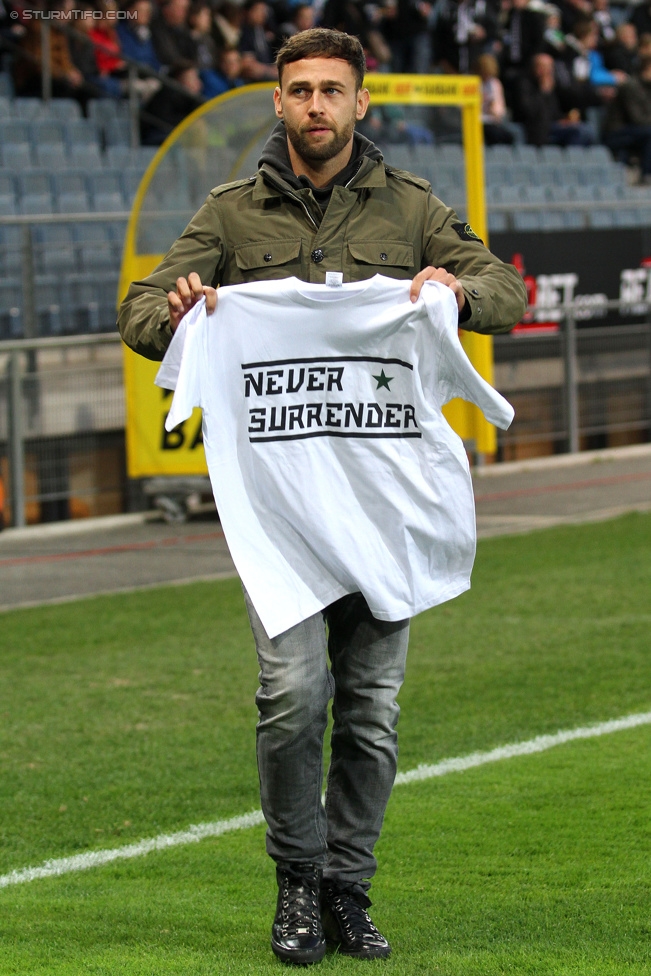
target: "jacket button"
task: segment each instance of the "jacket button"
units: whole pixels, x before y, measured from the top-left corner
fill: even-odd
[[[270,253],[265,253],[263,257],[263,260],[268,263],[272,260],[272,254]]]
[[[387,255],[385,252],[381,252],[380,255],[380,257],[381,261],[386,262],[387,260]]]
[[[324,256],[323,250],[319,248],[312,251],[311,256],[312,261],[318,264],[323,260]]]
[[[479,304],[475,309],[476,314],[481,314],[482,312],[482,308]]]
[[[479,293],[478,290],[472,288],[471,293],[474,297],[479,297]]]

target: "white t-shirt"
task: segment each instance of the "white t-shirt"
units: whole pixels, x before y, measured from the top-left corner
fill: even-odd
[[[234,563],[269,636],[273,637],[349,593],[362,591],[374,616],[384,620],[402,620],[456,596],[468,588],[475,550],[474,496],[465,449],[441,413],[442,405],[457,395],[478,405],[488,420],[506,429],[514,410],[472,367],[458,339],[456,299],[449,287],[427,282],[417,303],[409,301],[410,283],[378,276],[335,288],[291,279],[221,287],[215,314],[207,317],[203,301],[183,318],[155,380],[159,386],[176,390],[166,424],[168,431],[188,417],[195,406],[203,408],[204,445],[217,507]]]

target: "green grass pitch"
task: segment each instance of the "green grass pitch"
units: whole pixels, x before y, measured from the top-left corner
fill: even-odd
[[[4,614],[0,618],[0,874],[88,850],[106,848],[246,812],[259,806],[254,746],[256,662],[238,582],[234,580],[152,590]],[[457,976],[636,976],[651,972],[651,725],[394,789],[378,851],[380,867],[373,889],[373,917],[393,943],[394,954],[387,962],[365,963],[328,955],[320,970]],[[557,731],[651,709],[651,515],[631,515],[621,519],[480,542],[471,592],[414,620],[407,679],[401,695],[400,770]],[[264,829],[258,827],[129,861],[0,890],[0,976],[191,976],[284,973],[268,947],[275,898],[273,866],[264,853]]]

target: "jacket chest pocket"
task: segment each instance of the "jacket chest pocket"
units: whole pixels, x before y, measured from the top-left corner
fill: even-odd
[[[237,268],[244,282],[263,280],[281,279],[292,276],[300,276],[302,239],[274,240],[236,245],[234,249]]]
[[[414,248],[413,243],[407,241],[393,240],[348,241],[348,249],[351,266],[354,270],[354,279],[370,277],[377,273],[396,278],[403,278],[412,277],[415,272],[414,263]]]

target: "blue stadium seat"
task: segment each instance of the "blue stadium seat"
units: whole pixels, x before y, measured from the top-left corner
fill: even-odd
[[[116,265],[116,258],[108,225],[98,222],[82,223],[74,225],[73,232],[82,268],[87,271],[94,271],[98,269],[106,269]]]
[[[519,211],[512,215],[513,226],[515,230],[522,231],[538,231],[542,229],[541,216],[537,211]]]
[[[37,97],[17,97],[14,101],[13,112],[14,118],[30,122],[40,119],[47,118],[47,107],[43,101]]]
[[[551,164],[540,162],[533,170],[534,178],[537,183],[543,185],[552,185],[557,183],[556,174],[557,176],[557,167]]]
[[[486,164],[492,163],[511,164],[514,160],[515,157],[513,147],[506,145],[496,145],[492,146],[486,147]]]
[[[0,158],[4,167],[15,172],[23,172],[32,168],[32,160],[31,147],[27,144],[20,143],[16,144],[12,143],[0,146]]]
[[[22,320],[21,311],[23,300],[21,279],[17,278],[3,280],[0,290],[0,339],[13,339],[22,337]]]
[[[570,161],[565,161],[564,163],[555,167],[555,177],[556,181],[559,185],[570,186],[575,186],[585,182],[586,178],[584,168],[580,165]]]
[[[87,145],[76,145],[70,149],[70,156],[76,167],[91,171],[102,170],[104,163],[104,159],[98,145],[89,144]]]
[[[509,182],[508,173],[509,168],[502,164],[489,162],[485,168],[485,176],[487,184],[492,185],[505,185]]]
[[[410,147],[406,145],[389,144],[382,147],[385,162],[389,165],[396,168],[412,171],[415,164],[415,157]]]
[[[545,145],[539,148],[539,155],[542,162],[545,163],[557,166],[563,165],[565,161],[565,156],[564,151],[561,147],[553,145]]]
[[[34,157],[37,166],[52,171],[62,170],[68,167],[69,161],[64,144],[59,143],[43,144],[38,144],[34,146]]]
[[[596,165],[610,165],[613,161],[609,150],[603,145],[594,145],[586,148],[586,162]]]
[[[82,115],[80,103],[74,99],[64,98],[55,98],[49,104],[49,112],[51,118],[64,122],[70,122],[75,120],[82,119]]]
[[[124,200],[130,204],[132,203],[138,188],[142,179],[142,171],[138,169],[134,169],[130,167],[125,169],[122,174],[122,181]]]
[[[17,188],[13,173],[6,173],[0,172],[0,199],[5,198],[12,200],[15,204],[18,194],[18,188]]]
[[[16,119],[11,119],[3,122],[0,128],[0,145],[5,146],[12,144],[16,144],[31,145],[31,132],[29,123]]]
[[[65,146],[65,134],[64,123],[50,119],[44,120],[42,119],[31,122],[31,139],[34,147],[49,144]]]
[[[48,173],[42,170],[33,170],[16,176],[20,195],[20,213],[25,214],[50,214],[54,212],[51,186]]]
[[[91,145],[99,147],[100,143],[100,139],[98,127],[92,120],[84,119],[68,121],[65,127],[65,140],[70,150],[74,147]]]
[[[630,207],[623,207],[617,209],[615,212],[615,226],[624,228],[631,227],[635,227],[640,225],[640,217],[639,212],[636,208]]]
[[[506,168],[506,183],[532,184],[536,182],[536,168],[533,164],[516,161]]]
[[[104,127],[105,138],[107,146],[120,145],[128,146],[130,143],[130,130],[128,120],[116,119],[112,119],[107,122]]]
[[[38,334],[42,336],[58,336],[64,332],[63,310],[69,307],[67,299],[67,288],[65,282],[60,275],[36,275],[34,286],[34,301],[36,310]]]
[[[78,275],[69,282],[69,306],[71,313],[73,331],[79,333],[89,332],[95,333],[100,331],[100,301],[95,276],[88,276]]]
[[[0,95],[0,120],[7,120],[12,118],[12,108],[10,99],[6,96]]]
[[[0,74],[0,96],[10,98],[14,96],[14,91],[12,78],[9,72],[3,71]]]
[[[507,231],[508,225],[507,215],[503,212],[490,210],[487,216],[488,230],[492,233],[499,233]]]
[[[564,214],[560,211],[550,210],[548,211],[541,211],[539,215],[540,223],[540,228],[545,231],[560,230],[565,227],[564,218]]]
[[[524,184],[523,188],[523,197],[526,202],[533,203],[546,203],[550,198],[550,187],[536,185]]]
[[[516,204],[524,202],[524,187],[517,185],[504,185],[499,188],[499,198],[501,203],[506,204]]]
[[[596,188],[598,193],[598,199],[606,203],[618,203],[626,198],[626,188],[620,185],[612,184],[608,184]]]
[[[586,215],[585,211],[579,210],[567,210],[562,213],[563,221],[563,227],[567,229],[583,229],[586,224]]]
[[[582,185],[574,186],[570,188],[571,199],[582,202],[591,203],[599,199],[599,195],[595,186],[591,184],[584,184]]]
[[[14,225],[0,225],[0,275],[4,278],[10,279],[15,276],[19,277],[22,270],[23,261],[21,252],[23,231],[21,227]]]
[[[513,156],[514,160],[527,165],[537,165],[540,159],[537,147],[526,144],[524,145],[519,145],[514,147],[513,152]]]
[[[73,272],[78,265],[77,257],[73,239],[72,228],[66,224],[45,224],[34,226],[32,230],[36,269],[38,273],[51,274]]]
[[[85,172],[80,170],[68,170],[53,174],[52,179],[57,212],[62,213],[87,213],[90,208],[90,203]]]
[[[608,229],[615,226],[615,211],[607,209],[595,209],[588,210],[588,223],[591,228]]]
[[[118,171],[106,170],[103,173],[89,174],[89,184],[94,210],[100,212],[118,212],[126,209],[122,193],[122,185],[121,176]]]

